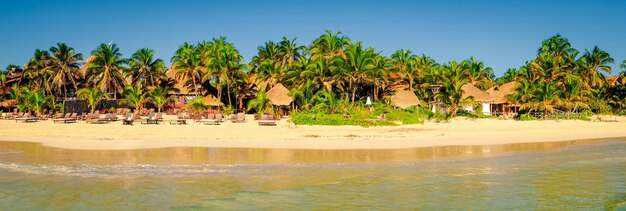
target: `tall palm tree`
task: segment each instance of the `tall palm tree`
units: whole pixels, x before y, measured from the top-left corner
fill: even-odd
[[[241,74],[236,74],[244,69],[243,58],[233,44],[225,41],[225,38],[220,38],[219,42],[216,41],[216,43],[222,43],[215,54],[216,55],[216,59],[213,63],[211,70],[213,77],[217,84],[218,95],[221,99],[222,93],[223,85],[226,84],[226,91],[229,105],[232,105],[231,94],[230,90],[233,84],[234,78]]]
[[[165,64],[163,60],[154,58],[154,50],[147,48],[143,48],[136,51],[131,57],[128,63],[130,72],[129,76],[131,76],[133,86],[139,84],[137,83],[142,83],[145,88],[156,86],[159,78],[163,77],[165,69]]]
[[[89,105],[91,109],[92,114],[95,110],[97,106],[102,100],[106,99],[106,95],[103,93],[101,89],[94,87],[87,87],[79,90],[78,89],[77,95],[81,98],[85,99]]]
[[[352,45],[347,49],[345,53],[347,58],[344,67],[348,72],[347,77],[349,90],[351,90],[351,102],[353,103],[355,99],[357,91],[361,86],[368,75],[367,76],[367,72],[371,69],[375,68],[373,63],[375,55],[374,49],[369,48],[364,50],[362,45],[363,44],[359,42]]]
[[[475,60],[474,56],[469,58],[471,59],[464,60],[462,63],[468,71],[468,78],[471,83],[476,86],[484,90],[493,85],[493,81],[492,80],[494,76],[492,68],[488,67],[485,67],[484,63],[480,61]]]
[[[77,91],[78,87],[79,80],[82,77],[78,70],[80,65],[83,58],[83,55],[79,53],[76,53],[74,49],[68,46],[64,43],[57,43],[57,45],[50,48],[51,56],[50,66],[51,74],[49,80],[55,90],[63,92],[63,96],[67,98],[67,84],[72,85],[73,89]]]
[[[464,69],[462,65],[455,61],[452,61],[447,64],[443,65],[441,69],[443,74],[442,81],[443,90],[438,94],[442,101],[448,104],[449,108],[449,112],[452,117],[456,116],[457,111],[463,106],[466,105],[471,104],[471,100],[462,98],[463,94],[462,86],[469,83],[468,76],[468,71]]]
[[[602,86],[606,80],[603,74],[599,73],[602,71],[610,75],[612,71],[609,65],[610,64],[614,63],[614,59],[606,52],[602,50],[595,46],[591,52],[586,49],[581,59],[583,68],[581,68],[582,73],[583,77],[587,80],[590,86],[593,87]]]
[[[42,89],[47,92],[51,91],[48,81],[49,70],[51,61],[49,52],[45,50],[36,49],[33,56],[25,66],[21,81],[25,81],[26,78],[31,82],[34,88],[38,89]]]
[[[323,59],[328,61],[335,57],[345,58],[344,49],[347,45],[351,42],[349,38],[344,36],[341,36],[341,32],[333,32],[329,30],[325,30],[326,34],[324,34],[315,40],[313,42],[310,48],[311,49],[310,54],[312,55],[311,59],[314,60]]]
[[[305,47],[304,46],[300,46],[295,43],[296,39],[297,38],[290,39],[286,37],[283,37],[281,42],[278,43],[278,60],[280,61],[280,65],[284,68],[291,68],[294,64],[295,62],[300,61],[304,54]]]
[[[391,59],[393,68],[400,76],[401,80],[407,84],[409,91],[413,91],[413,85],[415,76],[417,75],[415,71],[418,69],[415,66],[415,60],[416,56],[412,54],[411,50],[400,49],[395,52],[391,55]]]
[[[104,92],[108,94],[112,93],[114,99],[117,99],[117,92],[124,87],[125,81],[122,74],[124,69],[123,65],[127,63],[126,59],[122,58],[120,51],[116,44],[106,44],[102,43],[96,50],[92,51],[93,60],[89,64],[87,71],[88,81],[92,82]]]
[[[178,81],[184,81],[188,87],[190,87],[194,92],[196,96],[198,96],[199,90],[198,84],[204,76],[206,72],[206,68],[203,66],[202,61],[200,55],[194,46],[188,43],[184,43],[183,45],[179,47],[175,54],[172,58],[173,63],[171,69],[175,72],[175,76]]]

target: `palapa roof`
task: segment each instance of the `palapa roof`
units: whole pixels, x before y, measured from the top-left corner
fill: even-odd
[[[462,88],[463,93],[462,95],[462,99],[467,99],[465,98],[473,97],[474,101],[481,102],[489,102],[491,101],[491,97],[486,93],[476,87],[470,83],[463,85]]]
[[[391,103],[395,106],[403,109],[412,106],[418,105],[420,102],[418,98],[413,91],[403,90],[399,91],[397,91],[391,98]]]
[[[514,93],[517,86],[517,83],[513,81],[513,82],[506,83],[500,86],[496,86],[489,88],[486,92],[491,98],[492,102],[497,104],[504,103],[508,103],[507,96]]]
[[[207,95],[209,96],[204,97],[204,104],[212,106],[223,106],[224,104],[217,98],[212,95]]]
[[[175,71],[172,67],[165,72],[167,78],[170,78],[174,80],[176,82],[175,83],[172,90],[171,90],[169,94],[184,95],[190,95],[191,93],[188,88],[188,87],[184,85],[184,81],[179,81],[176,77]]]
[[[267,98],[271,101],[273,105],[281,106],[288,105],[293,101],[293,97],[292,97],[288,95],[289,91],[289,90],[282,85],[283,84],[278,83],[267,92]]]

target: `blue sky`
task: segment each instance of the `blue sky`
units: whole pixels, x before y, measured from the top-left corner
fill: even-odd
[[[47,49],[57,42],[65,42],[87,57],[101,43],[116,42],[125,56],[129,56],[139,48],[149,47],[155,50],[158,56],[168,62],[176,48],[185,42],[193,43],[225,35],[238,48],[247,62],[256,54],[256,48],[269,40],[279,41],[282,36],[297,37],[297,43],[307,45],[327,29],[341,32],[355,41],[363,41],[366,46],[374,47],[388,56],[400,48],[410,49],[415,53],[429,55],[440,63],[452,60],[462,60],[473,56],[495,70],[498,77],[508,68],[522,66],[524,62],[533,58],[542,40],[559,33],[569,39],[573,46],[581,51],[598,46],[615,58],[614,73],[619,72],[618,66],[626,57],[626,1],[538,1],[534,0],[516,1],[338,1],[261,1],[257,2],[239,1],[66,1],[0,0],[0,69],[11,63],[22,65],[32,56],[36,48]]]

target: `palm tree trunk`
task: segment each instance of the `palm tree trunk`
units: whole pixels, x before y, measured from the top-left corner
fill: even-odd
[[[227,92],[228,98],[229,106],[232,106],[232,104],[230,92],[230,86],[227,85]]]
[[[196,81],[195,82],[195,77],[192,76],[193,86],[194,84],[194,89],[196,97],[198,96],[198,91]]]

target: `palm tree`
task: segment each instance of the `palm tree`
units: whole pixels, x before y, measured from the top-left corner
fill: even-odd
[[[247,111],[254,109],[259,113],[266,112],[273,108],[271,102],[267,97],[265,91],[262,90],[257,93],[257,97],[256,98],[249,101],[247,107]]]
[[[284,68],[291,68],[294,64],[295,62],[300,61],[304,54],[305,48],[304,46],[300,46],[295,43],[296,39],[297,38],[291,39],[286,38],[288,37],[283,37],[281,42],[278,43],[278,60],[280,61],[280,65]]]
[[[86,87],[88,88],[83,88],[79,90],[78,89],[77,95],[82,98],[87,100],[87,102],[89,105],[91,109],[92,114],[95,110],[100,101],[106,99],[106,95],[99,88],[93,87]]]
[[[165,62],[161,59],[154,59],[155,52],[148,48],[143,48],[136,51],[131,57],[128,63],[130,67],[130,72],[129,76],[131,76],[133,85],[138,85],[136,84],[142,83],[144,87],[152,87],[157,85],[157,80],[164,75],[165,67]]]
[[[402,80],[406,80],[406,84],[408,85],[409,91],[413,91],[413,85],[415,76],[417,75],[415,71],[418,69],[415,66],[415,60],[416,56],[412,54],[411,50],[400,49],[395,52],[391,55],[391,59],[393,68],[401,77]]]
[[[64,43],[57,43],[57,46],[50,47],[51,56],[50,61],[50,65],[51,74],[49,79],[52,84],[57,91],[63,91],[63,96],[67,98],[67,85],[71,84],[75,90],[79,89],[78,88],[79,79],[83,76],[78,72],[79,66],[83,58],[83,55],[79,53],[76,53],[74,49],[68,46]]]
[[[50,91],[49,83],[47,83],[48,77],[48,71],[50,64],[50,56],[49,52],[44,50],[36,49],[33,56],[25,66],[21,81],[20,82],[24,81],[24,79],[28,79],[32,84],[34,88],[38,89],[42,88],[46,91]]]
[[[485,67],[484,63],[476,60],[474,57],[469,57],[471,58],[462,62],[465,67],[464,68],[468,70],[468,78],[471,83],[476,86],[484,90],[493,85],[493,81],[492,80],[494,76],[492,68],[488,67]]]
[[[519,74],[519,71],[514,68],[511,68],[507,69],[502,77],[496,79],[496,82],[500,85],[514,81]]]
[[[124,96],[124,99],[122,99],[122,102],[125,103],[131,107],[135,108],[137,111],[140,107],[146,100],[149,96],[149,93],[143,91],[141,84],[140,84],[136,86],[134,86],[130,85],[125,87],[123,92]]]
[[[343,36],[341,36],[341,32],[337,32],[333,33],[333,32],[329,30],[325,30],[326,34],[324,34],[317,39],[313,41],[313,42],[310,48],[311,49],[310,54],[312,55],[311,59],[314,60],[323,59],[328,61],[337,56],[345,59],[344,49],[350,42],[350,38]]]
[[[294,88],[290,90],[289,96],[294,97],[294,98],[298,104],[303,108],[301,109],[310,109],[313,103],[314,99],[315,96],[313,91],[315,87],[311,80],[309,78],[306,82],[299,84],[299,86]]]
[[[586,49],[581,59],[581,66],[584,66],[581,69],[582,75],[588,82],[591,87],[602,86],[606,80],[603,74],[599,73],[602,71],[610,75],[612,71],[609,65],[610,64],[614,63],[614,59],[610,57],[608,53],[602,50],[595,46],[593,50],[590,52]]]
[[[357,91],[361,86],[366,78],[368,77],[367,72],[375,67],[373,63],[375,55],[374,49],[369,48],[364,50],[361,42],[356,43],[356,44],[349,46],[345,53],[346,57],[344,68],[347,68],[347,73],[348,87],[351,92],[351,102],[354,103],[355,98]],[[338,60],[342,61],[343,64],[343,60]]]
[[[455,61],[452,61],[447,64],[442,66],[441,68],[443,76],[441,81],[443,88],[442,92],[438,93],[439,96],[434,96],[441,98],[443,102],[448,104],[449,108],[449,112],[452,117],[456,116],[457,111],[463,106],[470,104],[472,100],[467,98],[465,99],[462,98],[463,94],[462,86],[470,82],[469,81],[467,75],[467,70],[462,68],[464,66]]]
[[[175,72],[175,76],[178,81],[183,81],[194,91],[196,96],[198,96],[198,83],[204,76],[206,69],[203,65],[201,60],[200,55],[197,50],[194,46],[188,43],[184,43],[183,45],[179,47],[175,54],[172,58],[173,63],[171,69]]]
[[[117,99],[117,92],[126,84],[122,73],[124,68],[123,65],[128,61],[123,58],[116,44],[106,44],[102,43],[96,50],[92,51],[93,60],[89,64],[87,71],[88,81],[92,82],[104,92],[108,94],[112,93],[114,99]]]
[[[242,70],[244,66],[243,63],[243,57],[239,53],[232,43],[226,42],[224,36],[218,39],[214,39],[215,44],[217,48],[214,54],[214,58],[211,64],[208,68],[211,74],[207,74],[207,76],[212,75],[212,80],[216,81],[216,86],[218,93],[218,98],[221,98],[222,94],[223,85],[226,84],[226,91],[229,105],[232,105],[231,94],[230,89],[233,83],[233,77],[237,76],[237,72]],[[203,78],[203,80],[207,80],[210,78]]]
[[[170,90],[166,87],[162,87],[154,86],[156,87],[152,87],[148,95],[148,99],[152,102],[157,106],[158,112],[161,112],[162,107],[170,101],[175,99],[176,98],[167,97],[168,94]]]

